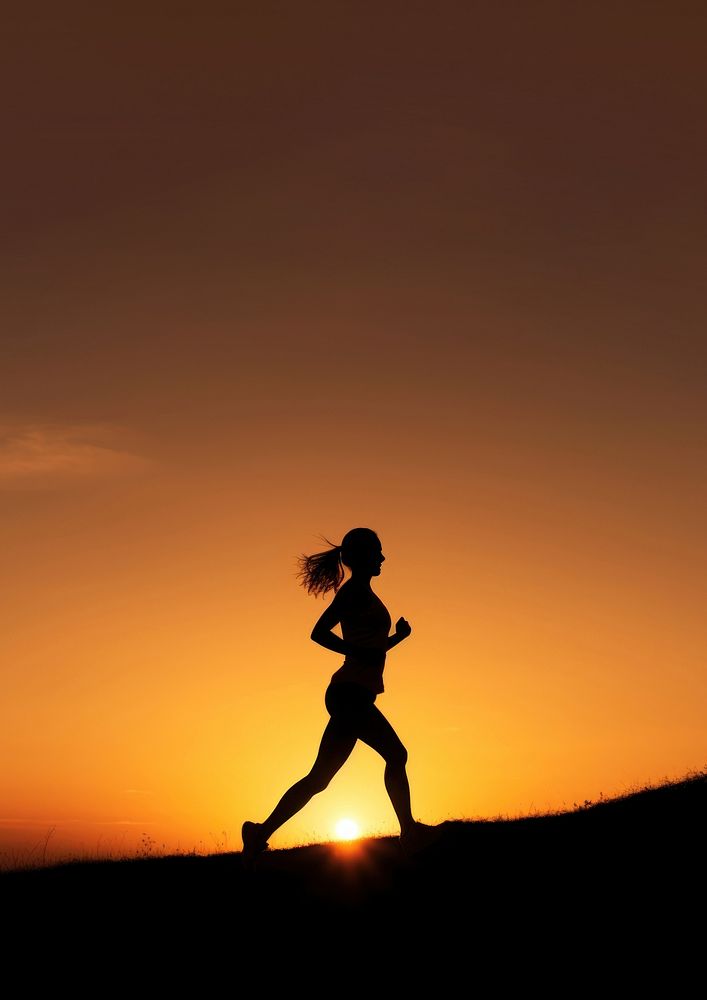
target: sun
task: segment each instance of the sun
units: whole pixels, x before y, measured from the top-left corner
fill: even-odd
[[[359,825],[353,820],[349,818],[343,818],[338,820],[335,826],[336,837],[340,840],[353,840],[359,837],[360,833]]]

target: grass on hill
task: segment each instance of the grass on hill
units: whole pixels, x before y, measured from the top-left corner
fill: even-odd
[[[352,843],[327,843],[265,852],[252,872],[243,869],[240,852],[70,862],[0,875],[0,899],[10,927],[25,941],[67,954],[103,954],[105,963],[149,963],[157,976],[178,979],[184,961],[198,966],[199,977],[216,968],[226,977],[244,965],[290,988],[290,962],[300,977],[326,968],[349,983],[364,975],[370,987],[372,960],[389,973],[389,985],[417,986],[421,969],[438,984],[442,975],[452,987],[470,975],[478,985],[481,968],[492,993],[512,974],[525,977],[544,956],[553,969],[568,968],[577,980],[568,991],[574,996],[590,967],[595,971],[607,960],[627,962],[636,947],[642,949],[638,965],[646,973],[652,961],[695,948],[704,896],[704,847],[707,830],[707,768],[679,779],[578,806],[573,810],[517,818],[445,822],[438,842],[412,859],[402,857],[396,837],[371,838]]]

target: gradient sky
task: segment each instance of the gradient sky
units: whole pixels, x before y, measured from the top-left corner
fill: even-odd
[[[697,2],[291,3],[148,3],[36,5],[5,15],[3,31],[3,189],[0,400],[0,655],[3,695],[0,707],[0,861],[72,851],[239,848],[242,819],[263,819],[288,785],[308,770],[326,722],[323,691],[342,658],[309,640],[326,602],[307,595],[295,579],[296,557],[363,525],[378,531],[387,561],[373,585],[393,616],[408,618],[413,635],[388,655],[381,707],[408,746],[414,813],[427,822],[555,809],[703,767],[707,759],[705,642],[706,340],[707,12]],[[335,820],[350,815],[370,834],[397,832],[377,756],[361,744],[333,784],[273,838],[273,847],[332,837]]]

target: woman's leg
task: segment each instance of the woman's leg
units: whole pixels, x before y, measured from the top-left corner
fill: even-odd
[[[271,814],[259,827],[259,832],[265,842],[282,825],[305,806],[315,794],[324,790],[334,776],[347,760],[353,750],[357,740],[357,736],[348,723],[340,719],[330,718],[323,734],[317,756],[310,772],[287,790]]]
[[[360,739],[379,753],[385,759],[385,770],[384,775],[385,785],[400,824],[402,836],[416,826],[411,809],[410,789],[406,771],[407,751],[392,726],[375,705],[369,708],[357,724],[356,733]]]

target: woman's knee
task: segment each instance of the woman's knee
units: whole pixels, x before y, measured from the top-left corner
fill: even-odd
[[[332,774],[325,771],[316,770],[312,770],[306,779],[309,785],[312,794],[316,794],[325,790],[328,786],[333,776]]]
[[[408,760],[408,753],[406,748],[401,742],[388,751],[385,756],[386,763],[394,766],[405,767]]]

